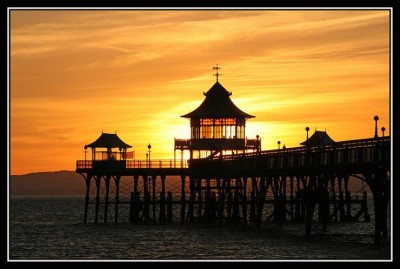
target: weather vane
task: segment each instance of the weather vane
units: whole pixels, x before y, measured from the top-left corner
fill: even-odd
[[[223,74],[219,74],[218,71],[218,70],[222,68],[218,67],[218,65],[217,63],[215,67],[213,67],[213,70],[216,70],[216,73],[212,75],[216,76],[216,80],[218,83],[218,77],[222,75]]]

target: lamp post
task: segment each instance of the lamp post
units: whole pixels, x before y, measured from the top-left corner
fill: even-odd
[[[375,131],[374,138],[378,138],[377,123],[377,122],[379,119],[380,118],[376,115],[374,116],[375,124]]]
[[[87,151],[87,147],[85,144],[84,148],[85,160],[85,166],[86,164],[87,156],[86,158]]]
[[[306,140],[307,144],[308,144],[308,140],[309,136],[308,138],[308,133],[310,129],[307,125],[307,127],[305,129],[307,133]]]
[[[280,149],[280,147],[281,141],[279,141],[277,142],[278,146],[278,149]]]
[[[382,133],[382,137],[384,137],[385,127],[382,127],[381,129]]]
[[[151,149],[150,151],[151,147],[150,142],[147,147],[148,149],[148,154],[149,168],[151,168],[151,162],[150,155]]]
[[[259,152],[260,150],[260,142],[259,137],[260,139],[259,135],[256,135],[256,140],[257,142],[256,149],[257,147],[256,151]]]

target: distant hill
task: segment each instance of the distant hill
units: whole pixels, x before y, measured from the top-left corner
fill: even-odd
[[[24,175],[10,175],[10,195],[85,195],[85,183],[83,177],[79,174],[74,171],[57,171],[55,172],[43,172],[31,173]]]

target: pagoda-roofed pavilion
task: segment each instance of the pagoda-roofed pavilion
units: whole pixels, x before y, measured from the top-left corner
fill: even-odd
[[[229,151],[228,154],[239,151],[243,152],[247,149],[251,149],[255,150],[260,148],[260,141],[253,139],[247,140],[245,134],[246,120],[255,117],[241,110],[234,104],[230,98],[232,93],[225,89],[218,80],[218,71],[219,67],[214,67],[217,71],[216,76],[217,80],[213,86],[204,94],[205,98],[198,108],[189,113],[182,115],[181,117],[190,119],[190,126],[191,140],[175,140],[175,149],[186,150],[190,150],[190,160],[194,157],[192,152],[197,151],[199,158],[206,157],[209,153],[211,157],[219,154],[223,154],[223,151]]]
[[[127,149],[132,147],[120,139],[117,134],[107,133],[102,133],[98,139],[91,143],[84,146],[85,152],[87,148],[92,148],[92,161],[99,160],[125,160],[127,155]],[[98,151],[99,147],[101,149],[106,149],[106,151],[102,150]],[[113,151],[113,149],[118,149],[118,151]]]
[[[331,145],[335,143],[335,141],[328,135],[326,131],[319,131],[315,130],[314,134],[309,138],[305,141],[299,144],[302,145],[314,147],[329,145]]]

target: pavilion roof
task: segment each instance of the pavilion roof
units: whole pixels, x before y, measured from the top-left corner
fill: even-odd
[[[255,116],[246,113],[240,109],[234,104],[230,98],[231,92],[228,92],[218,81],[203,95],[207,96],[200,106],[191,112],[181,116],[185,118],[235,118],[239,117],[246,118],[254,118]]]
[[[91,143],[87,145],[85,145],[86,149],[87,147],[96,148],[120,148],[125,149],[133,147],[129,145],[124,142],[115,134],[106,133],[102,133],[98,139]]]
[[[333,144],[336,142],[334,140],[330,138],[326,131],[318,131],[316,130],[312,136],[307,140],[301,143],[300,144],[300,145],[319,146]]]

